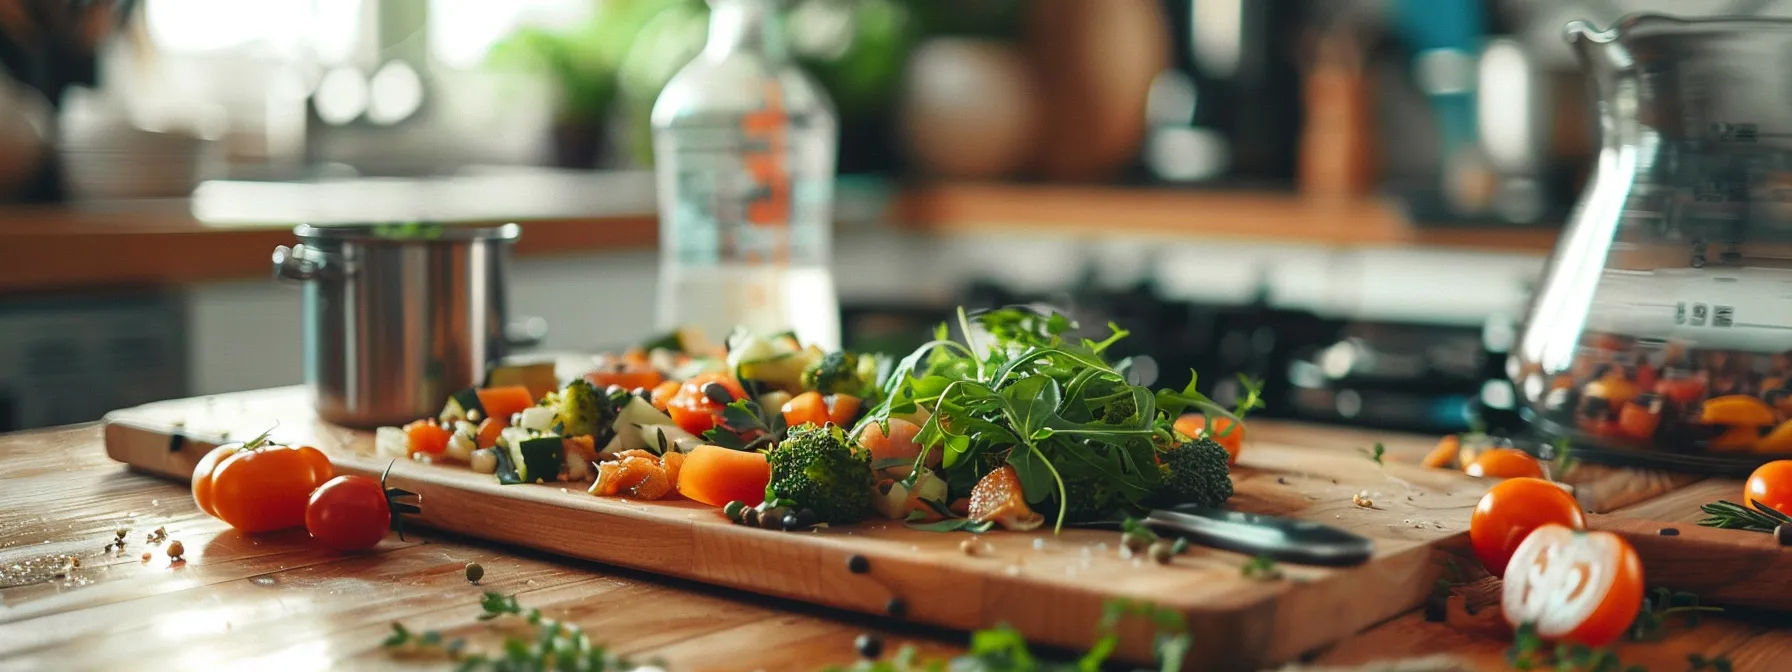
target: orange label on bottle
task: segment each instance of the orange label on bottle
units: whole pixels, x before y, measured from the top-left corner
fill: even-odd
[[[787,137],[789,118],[782,104],[781,95],[776,84],[767,83],[764,106],[760,110],[743,115],[740,123],[743,140],[743,159],[745,168],[757,186],[746,202],[746,220],[754,226],[771,227],[787,227],[790,216],[792,186],[787,163]]]

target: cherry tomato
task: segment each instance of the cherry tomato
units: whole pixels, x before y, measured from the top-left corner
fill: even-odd
[[[1619,430],[1626,436],[1641,441],[1650,440],[1654,435],[1661,419],[1660,413],[1650,411],[1648,407],[1632,402],[1624,405],[1618,419]]]
[[[196,465],[191,481],[194,498],[200,509],[209,515],[217,516],[213,503],[213,474],[218,464],[243,448],[240,442],[216,447],[207,453]]]
[[[1485,494],[1472,514],[1470,532],[1471,545],[1476,556],[1493,576],[1503,576],[1514,551],[1532,531],[1545,524],[1565,525],[1574,529],[1583,529],[1586,524],[1585,517],[1577,501],[1554,483],[1538,478],[1513,478],[1497,484]]]
[[[220,461],[211,473],[209,491],[212,514],[239,530],[252,533],[296,527],[303,524],[306,502],[312,491],[334,474],[326,459],[316,448],[270,445],[241,449]]]
[[[1236,464],[1241,452],[1246,428],[1228,417],[1217,417],[1212,422],[1212,438],[1229,453],[1229,464]],[[1207,435],[1207,422],[1204,414],[1185,414],[1176,420],[1173,427],[1176,431],[1192,438],[1201,438]]]
[[[1535,530],[1516,548],[1502,587],[1502,611],[1511,625],[1533,624],[1540,639],[1597,648],[1614,642],[1626,632],[1638,614],[1643,595],[1644,579],[1640,560],[1634,549],[1622,538],[1609,532],[1588,532],[1550,523]]]
[[[725,404],[716,402],[703,391],[706,386],[713,383],[719,384],[728,392],[731,399],[740,399],[746,396],[745,391],[737,381],[723,374],[714,373],[697,376],[683,383],[678,392],[668,401],[667,410],[672,420],[682,429],[694,435],[699,435],[715,426],[719,421]]]
[[[312,538],[333,549],[348,551],[371,548],[384,538],[391,522],[391,512],[382,487],[377,480],[357,475],[343,475],[330,480],[311,493],[304,511],[304,524]]]
[[[809,391],[796,396],[784,405],[780,410],[788,427],[794,427],[806,424],[822,425],[830,422],[829,410],[823,397],[819,392]]]
[[[1756,469],[1747,480],[1744,491],[1744,503],[1752,508],[1757,508],[1757,503],[1792,516],[1792,460],[1778,460],[1764,464]]]
[[[1494,448],[1480,453],[1464,470],[1470,476],[1481,478],[1516,478],[1521,477],[1542,478],[1544,474],[1540,463],[1525,451],[1513,448]]]

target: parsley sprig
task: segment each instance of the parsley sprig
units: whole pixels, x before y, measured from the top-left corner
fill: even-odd
[[[919,660],[915,649],[906,646],[890,659],[881,661],[862,661],[849,668],[833,668],[830,672],[941,672],[964,670],[977,670],[1013,672],[1098,672],[1106,668],[1109,659],[1120,644],[1118,626],[1126,618],[1144,618],[1154,626],[1153,646],[1158,670],[1164,672],[1180,670],[1193,642],[1186,624],[1180,613],[1143,602],[1114,600],[1106,603],[1098,627],[1098,638],[1090,649],[1075,661],[1061,662],[1039,658],[1030,649],[1023,635],[1017,630],[1005,625],[972,633],[967,653],[952,660]]]

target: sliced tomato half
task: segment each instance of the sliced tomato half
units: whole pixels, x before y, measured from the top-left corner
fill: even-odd
[[[1507,621],[1515,627],[1531,623],[1541,639],[1600,647],[1619,639],[1632,624],[1640,608],[1644,590],[1642,567],[1636,551],[1624,540],[1613,533],[1581,531],[1550,523],[1534,530],[1516,549],[1506,569],[1502,595],[1502,608]]]

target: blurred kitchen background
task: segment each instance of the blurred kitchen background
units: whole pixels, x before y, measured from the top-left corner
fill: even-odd
[[[1223,397],[1235,371],[1267,380],[1269,415],[1431,432],[1465,429],[1474,406],[1509,407],[1511,389],[1498,379],[1530,288],[1587,173],[1597,140],[1584,83],[1560,32],[1570,18],[1608,25],[1627,12],[1792,14],[1792,2],[1566,0],[789,0],[780,3],[790,48],[833,97],[841,124],[834,260],[848,348],[906,350],[955,306],[1043,300],[1071,308],[1086,324],[1114,320],[1136,333],[1125,347],[1170,381],[1193,367]],[[660,88],[704,43],[708,5],[700,0],[0,0],[0,389],[0,431],[95,419],[107,410],[153,400],[301,383],[300,293],[269,278],[268,254],[299,221],[521,221],[525,229],[511,273],[513,315],[544,318],[549,350],[613,348],[652,330],[657,242],[647,114]]]

